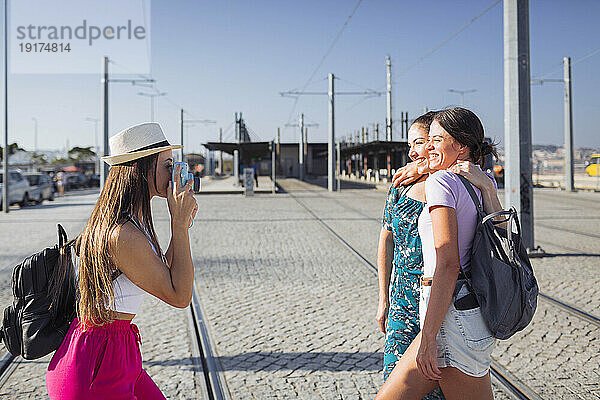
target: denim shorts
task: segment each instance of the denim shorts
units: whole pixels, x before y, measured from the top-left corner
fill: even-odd
[[[491,361],[491,354],[495,346],[495,340],[488,328],[483,318],[479,307],[468,310],[456,310],[453,299],[436,337],[437,343],[437,361],[438,367],[455,367],[467,375],[475,377],[482,377],[488,373]],[[467,287],[463,286],[455,298],[461,298],[469,293]],[[429,291],[430,287],[422,287],[422,291]],[[427,301],[430,293],[426,293]]]

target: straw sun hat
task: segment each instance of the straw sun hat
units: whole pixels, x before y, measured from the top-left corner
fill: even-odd
[[[149,155],[172,149],[180,149],[184,147],[180,145],[171,145],[166,138],[161,127],[158,123],[142,123],[128,128],[109,138],[110,156],[102,157],[102,160],[111,166],[121,164],[145,157]]]

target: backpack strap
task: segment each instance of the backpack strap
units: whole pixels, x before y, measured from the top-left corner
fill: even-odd
[[[486,215],[480,201],[479,200],[475,192],[471,183],[463,176],[459,174],[456,174],[462,182],[467,190],[476,208],[479,219],[480,220],[482,220]]]

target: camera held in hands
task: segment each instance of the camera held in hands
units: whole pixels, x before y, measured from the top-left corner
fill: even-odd
[[[173,164],[172,177],[172,182],[175,187],[175,182],[179,181],[181,187],[185,186],[190,179],[195,185],[194,175],[189,172],[189,168],[186,162],[176,162]],[[177,173],[177,166],[182,166],[178,175]],[[193,226],[193,220],[192,218],[189,227]]]

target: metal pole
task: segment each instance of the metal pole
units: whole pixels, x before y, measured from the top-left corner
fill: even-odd
[[[104,87],[103,94],[103,146],[102,156],[109,156],[109,74],[108,70],[109,58],[105,56],[103,60],[103,83]],[[110,166],[106,163],[103,163],[103,167],[101,169],[101,177],[100,181],[101,189],[102,190],[106,181],[109,171]]]
[[[528,0],[504,0],[504,7],[504,123],[505,137],[505,199],[506,207],[514,206],[520,215],[520,219],[522,230],[522,239],[525,247],[530,250],[534,250],[533,209],[533,196],[531,170],[532,168],[530,82],[529,17]]]
[[[234,179],[234,186],[238,187],[239,183],[239,150],[234,150],[233,159]]]
[[[337,190],[341,192],[341,180],[340,182],[341,176],[341,157],[340,142],[341,141],[337,140]]]
[[[276,150],[275,143],[273,140],[271,143],[271,156],[272,160],[271,164],[272,174],[272,193],[275,194],[276,190]]]
[[[100,172],[100,158],[99,154],[98,133],[98,124],[99,120],[98,119],[94,119],[94,133],[95,141],[96,163],[95,173],[99,174]]]
[[[277,130],[276,143],[276,157],[281,157],[280,154],[280,129],[278,126]],[[280,163],[279,159],[277,159],[277,163],[276,167],[278,167]],[[280,168],[276,168],[279,169],[280,171]]]
[[[391,59],[389,55],[386,58],[387,83],[387,107],[386,130],[386,141],[392,141],[392,89],[391,66]]]
[[[304,131],[304,152],[305,172],[305,176],[308,175],[309,168],[308,149],[308,127],[305,126]],[[312,167],[312,163],[310,163],[311,168]]]
[[[304,180],[304,171],[305,173],[304,166],[304,117],[303,113],[300,114],[299,123],[300,130],[299,149],[299,155],[298,153],[299,161],[299,178],[300,180]]]
[[[571,57],[563,57],[564,75],[564,88],[565,92],[564,105],[564,116],[565,154],[565,183],[564,188],[568,191],[575,191],[574,183],[573,162],[573,133],[572,110],[572,86]]]
[[[219,151],[219,162],[220,174],[222,175],[224,174],[223,161],[223,151]],[[220,128],[219,131],[219,141],[221,144],[222,140],[222,128]]]
[[[328,93],[329,99],[329,104],[328,149],[328,191],[336,191],[335,170],[336,163],[335,162],[335,132],[334,101],[335,97],[334,82],[334,74],[330,73],[328,76],[329,84],[329,89]]]
[[[184,109],[180,109],[180,143],[183,147],[184,143]],[[184,150],[182,146],[181,151],[181,162],[184,162]]]
[[[3,199],[2,203],[4,212],[9,213],[9,187],[8,160],[9,156],[8,145],[8,74],[8,31],[7,27],[8,23],[8,0],[4,0],[4,5],[4,141],[3,158],[4,182]]]
[[[36,118],[35,117],[31,117],[34,122],[34,152],[37,152],[38,150],[38,122]]]
[[[151,122],[154,122],[154,97],[156,96],[150,96],[151,104]]]

